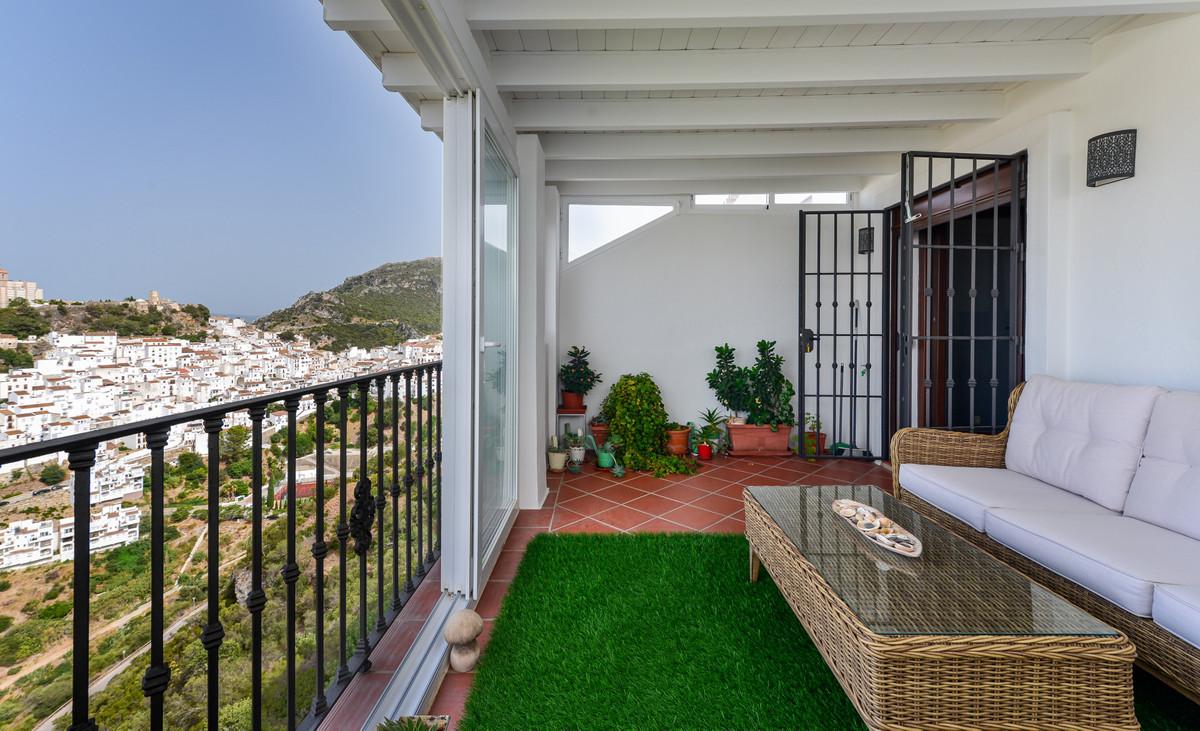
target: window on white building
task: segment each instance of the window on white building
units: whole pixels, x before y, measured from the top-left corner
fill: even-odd
[[[568,205],[568,233],[568,261],[573,261],[606,245],[629,235],[635,231],[673,212],[676,206],[660,204],[579,204],[573,203]]]
[[[768,193],[729,193],[727,194],[695,194],[694,199],[694,206],[766,206],[768,202]]]
[[[773,201],[778,204],[838,205],[849,204],[850,194],[846,192],[817,192],[815,193],[776,193]]]

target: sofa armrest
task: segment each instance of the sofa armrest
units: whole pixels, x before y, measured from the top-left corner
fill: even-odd
[[[893,473],[893,488],[895,497],[902,497],[899,479],[901,465],[905,463],[973,467],[1003,468],[1005,464],[1005,453],[1008,435],[1007,431],[994,435],[977,434],[922,428],[902,428],[893,435],[890,448],[890,457]]]

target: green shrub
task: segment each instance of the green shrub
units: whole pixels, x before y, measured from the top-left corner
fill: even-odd
[[[55,620],[61,619],[71,614],[72,608],[71,602],[62,601],[64,602],[56,602],[44,607],[37,612],[36,618],[40,619]]]
[[[6,579],[0,579],[0,592],[7,591],[12,585],[10,580]]]
[[[13,617],[5,615],[0,615],[0,632],[6,631],[13,623]]]
[[[659,388],[648,373],[634,375],[623,375],[612,387],[603,407],[610,412],[609,423],[612,435],[621,442],[618,458],[627,469],[652,471],[656,476],[674,473],[691,473],[695,471],[694,463],[686,458],[667,454],[665,450],[667,416]]]

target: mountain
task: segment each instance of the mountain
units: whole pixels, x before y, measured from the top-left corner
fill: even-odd
[[[285,338],[301,334],[323,349],[338,351],[354,346],[367,348],[391,345],[413,337],[441,331],[442,263],[440,258],[432,257],[406,262],[388,263],[362,274],[350,277],[338,286],[323,292],[309,292],[289,307],[273,312],[255,321],[259,327],[280,333]]]

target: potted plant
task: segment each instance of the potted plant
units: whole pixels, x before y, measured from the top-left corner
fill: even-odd
[[[562,388],[562,408],[569,410],[580,410],[584,408],[583,398],[601,380],[601,375],[592,370],[589,365],[590,351],[580,346],[572,346],[567,352],[567,362],[560,367],[559,378]]]
[[[712,459],[721,437],[721,432],[718,427],[710,423],[699,425],[688,423],[691,428],[690,440],[693,452],[698,459],[706,461]]]
[[[806,413],[803,419],[804,434],[802,455],[807,456],[813,456],[826,453],[826,435],[822,430],[822,423],[818,417],[811,413]]]
[[[589,422],[589,426],[594,444],[603,446],[609,441],[610,429],[607,416],[602,409],[600,413],[596,414]]]
[[[674,473],[692,473],[696,470],[694,461],[685,455],[668,454],[665,449],[666,434],[664,428],[668,421],[660,390],[648,373],[624,375],[614,383],[606,399],[604,411],[608,414],[611,433],[610,442],[619,440],[616,452],[617,465],[632,470],[647,470],[658,476]]]
[[[567,449],[569,459],[572,464],[578,465],[583,463],[586,454],[584,437],[581,432],[578,434],[571,432],[569,428],[564,432],[563,441]]]
[[[699,428],[697,437],[704,436],[702,440],[698,439],[698,443],[702,441],[708,443],[713,454],[722,454],[728,451],[728,436],[725,429],[727,418],[716,410],[711,408],[699,413],[703,425]]]
[[[562,473],[565,469],[568,456],[566,447],[560,443],[557,436],[553,435],[550,438],[547,450],[548,467],[551,472]]]
[[[788,456],[791,430],[795,420],[794,411],[791,402],[795,392],[794,387],[783,373],[783,357],[775,353],[775,341],[760,340],[757,344],[758,353],[754,366],[738,367],[734,361],[734,349],[726,345],[717,347],[717,368],[708,374],[708,381],[721,403],[734,412],[745,410],[747,414],[743,424],[730,417],[726,425],[731,444],[730,455]]]
[[[668,422],[665,427],[667,438],[667,442],[666,447],[669,454],[680,456],[688,453],[689,441],[689,436],[691,432],[691,427],[687,425],[682,425],[676,422]]]

